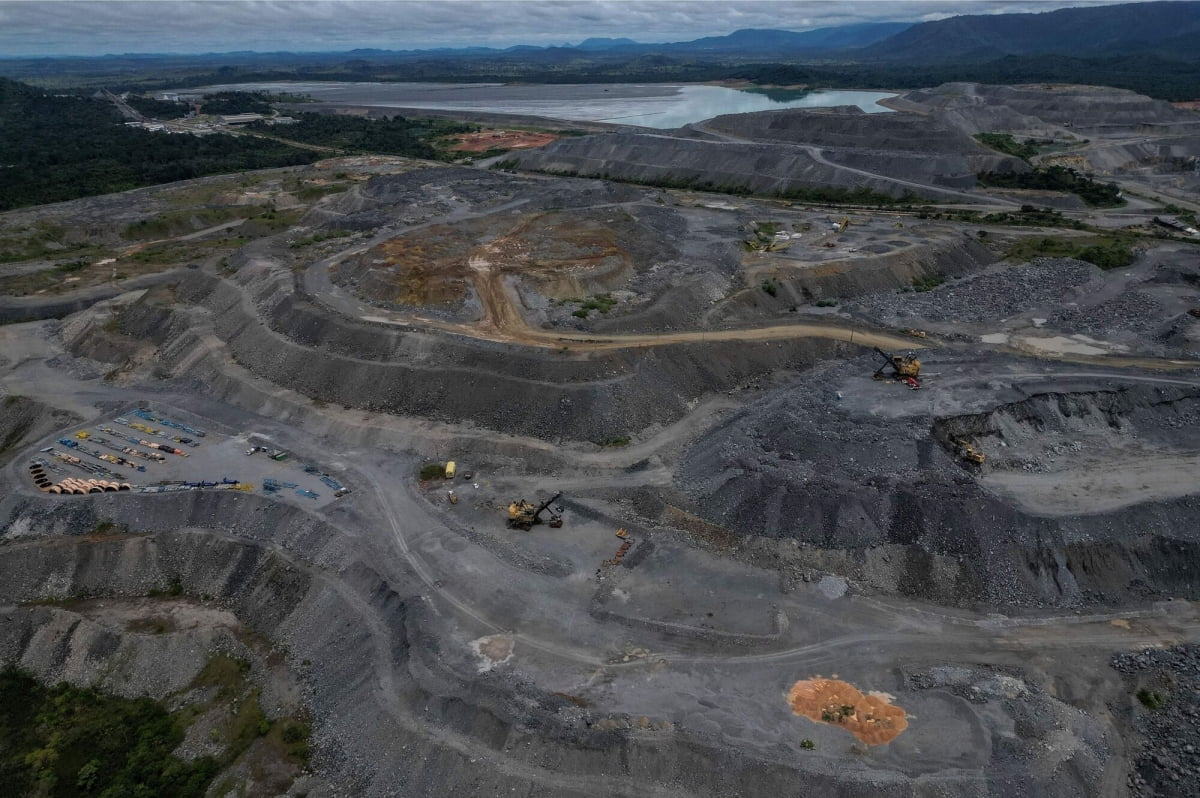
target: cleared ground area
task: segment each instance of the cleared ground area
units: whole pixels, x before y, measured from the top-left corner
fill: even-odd
[[[0,661],[21,663],[38,676],[203,706],[210,716],[180,751],[199,753],[224,732],[205,692],[180,694],[220,652],[250,663],[235,695],[258,701],[266,723],[258,758],[230,764],[221,789],[253,795],[842,796],[1119,796],[1195,779],[1200,740],[1189,716],[1200,625],[1200,298],[1195,244],[1146,225],[1160,206],[1025,213],[957,207],[835,207],[546,175],[358,157],[248,177],[241,198],[309,188],[294,218],[210,256],[165,263],[148,285],[117,284],[6,300],[0,346]],[[787,116],[720,120],[687,140],[722,150],[753,134],[762,147],[863,172],[872,135],[848,113],[810,131]],[[916,110],[886,123],[911,160],[945,149],[943,165],[991,157],[930,98],[907,97],[939,114],[926,142]],[[140,192],[47,210],[61,218],[86,210],[100,220],[174,218],[181,191],[233,191],[221,182]],[[1060,254],[1102,219],[1130,242],[1128,262],[1106,268]],[[276,746],[289,722],[311,723],[311,757]],[[116,477],[130,490],[52,492],[63,480]],[[58,266],[36,252],[4,267],[21,279]],[[829,131],[853,137],[858,160],[832,152]],[[966,203],[1002,200],[942,181]],[[4,230],[33,225],[33,217],[5,215]]]

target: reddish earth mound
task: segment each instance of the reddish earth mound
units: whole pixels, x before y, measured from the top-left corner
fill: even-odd
[[[788,700],[795,714],[802,715],[814,721],[838,725],[851,732],[859,741],[872,745],[887,743],[894,739],[907,728],[907,716],[903,709],[876,695],[866,695],[847,682],[834,679],[815,678],[796,682],[789,692]]]
[[[556,134],[486,129],[475,133],[458,134],[454,137],[458,143],[450,150],[465,152],[482,152],[492,149],[529,149],[544,146],[558,139]]]

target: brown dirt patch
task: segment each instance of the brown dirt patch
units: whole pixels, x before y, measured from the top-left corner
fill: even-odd
[[[818,722],[841,726],[852,733],[859,740],[870,745],[877,745],[890,742],[908,727],[905,710],[874,694],[865,694],[847,682],[835,679],[815,678],[796,682],[789,692],[788,701],[794,713]]]
[[[519,131],[511,131],[499,129],[485,129],[478,132],[458,134],[453,137],[457,143],[449,149],[453,151],[464,152],[483,152],[493,149],[529,149],[544,146],[558,139],[556,134]]]
[[[468,220],[453,225],[437,224],[382,243],[356,258],[332,267],[335,281],[354,284],[354,292],[372,299],[412,306],[423,306],[459,300],[466,294],[467,284],[472,281],[485,303],[485,321],[494,327],[506,327],[509,312],[515,312],[500,279],[503,274],[519,273],[539,280],[539,288],[548,296],[559,298],[588,292],[589,281],[622,280],[632,267],[632,257],[619,241],[633,222],[610,213],[592,216],[585,213],[541,213],[522,216],[514,223],[508,219],[485,218]],[[499,292],[494,302],[488,299]]]
[[[365,256],[375,262],[377,270],[369,286],[365,286],[369,295],[402,304],[425,305],[457,300],[463,296],[466,284],[467,264],[465,253],[470,245],[462,229],[445,225],[434,225],[418,234],[394,239],[384,242]]]
[[[492,635],[480,638],[471,642],[470,646],[480,659],[479,671],[482,672],[490,670],[510,660],[513,654],[514,646],[514,641],[512,637],[507,635]]]

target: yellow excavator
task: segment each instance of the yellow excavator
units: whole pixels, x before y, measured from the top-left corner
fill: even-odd
[[[562,495],[560,491],[540,505],[535,505],[523,499],[512,502],[508,507],[508,527],[515,529],[530,530],[534,525],[545,523],[552,528],[560,528],[563,524],[561,513],[551,510],[548,520],[543,520],[541,515]]]
[[[920,388],[919,378],[921,365],[921,361],[912,355],[890,355],[877,348],[875,350],[885,361],[884,365],[880,366],[873,375],[875,379],[885,379],[889,377],[885,372],[890,368],[892,373],[891,378],[901,381],[914,390]]]
[[[955,438],[951,440],[959,457],[966,461],[976,465],[982,465],[986,459],[986,455],[980,450],[964,439]]]

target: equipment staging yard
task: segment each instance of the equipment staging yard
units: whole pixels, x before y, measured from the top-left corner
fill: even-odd
[[[206,196],[284,195],[295,181],[337,186],[282,230],[264,229],[236,249],[185,254],[152,287],[94,293],[67,317],[0,326],[1,504],[0,654],[48,678],[94,683],[112,658],[159,645],[132,624],[69,634],[53,648],[35,630],[45,606],[70,620],[78,598],[143,597],[168,585],[235,616],[282,653],[314,722],[314,770],[292,788],[312,794],[702,795],[1186,795],[1200,771],[1195,708],[1200,497],[1200,289],[1195,244],[1141,233],[1134,263],[1106,271],[1074,259],[1007,260],[1003,253],[1026,237],[1084,233],[766,200],[381,159],[343,159],[259,177],[257,187],[203,180]],[[132,483],[238,481],[174,491],[47,495],[29,477],[29,464],[79,431],[112,439],[137,408],[207,433],[193,445],[151,436],[190,455],[119,472]],[[561,490],[562,528],[509,529],[505,509],[518,498],[539,504]],[[61,214],[158,214],[153,189],[124,206],[110,197],[46,209]],[[883,369],[874,348],[919,358],[911,384]],[[74,297],[33,297],[9,313],[53,315]],[[1136,698],[1143,688],[1169,697],[1157,713]],[[753,117],[715,126],[753,139]],[[560,142],[567,148],[608,147],[603,135]],[[307,463],[352,490],[338,499]],[[194,660],[181,659],[171,683],[188,683]],[[453,481],[434,477],[450,460],[458,466]],[[264,492],[267,478],[297,486]]]

